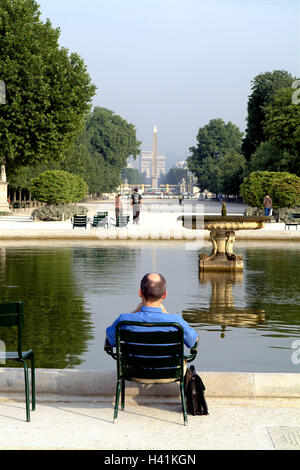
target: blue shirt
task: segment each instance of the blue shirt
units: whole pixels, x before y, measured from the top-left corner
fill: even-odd
[[[152,322],[175,322],[182,326],[184,333],[184,342],[187,347],[190,348],[194,345],[198,337],[197,332],[191,327],[188,324],[180,315],[176,314],[163,313],[161,308],[143,306],[139,312],[135,313],[124,313],[119,316],[110,327],[107,328],[106,333],[109,343],[111,347],[116,347],[116,328],[119,322],[123,321]],[[163,331],[168,331],[168,327],[163,327]],[[139,327],[139,331],[143,331],[143,327]]]

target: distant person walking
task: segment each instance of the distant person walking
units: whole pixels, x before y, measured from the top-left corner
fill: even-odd
[[[139,194],[138,189],[139,188],[135,188],[133,193],[131,196],[131,203],[133,210],[133,224],[139,224],[139,220],[140,212],[142,205],[142,196]]]
[[[272,215],[272,200],[270,196],[268,195],[266,195],[264,199],[263,205],[264,205],[265,216],[268,216]]]
[[[117,221],[118,217],[122,215],[123,211],[122,196],[121,194],[117,194],[115,198],[115,213],[116,219]]]
[[[181,206],[183,201],[183,196],[181,193],[178,197],[179,201],[179,205]]]

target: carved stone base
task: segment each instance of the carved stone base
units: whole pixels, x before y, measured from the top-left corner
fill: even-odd
[[[243,271],[243,261],[239,255],[233,260],[229,260],[224,253],[217,253],[212,259],[208,257],[209,258],[203,258],[201,254],[199,257],[199,271],[223,271],[230,272],[239,271]]]
[[[231,230],[211,230],[210,237],[212,244],[212,250],[210,255],[200,254],[199,259],[199,271],[243,271],[243,264],[242,255],[233,253],[233,246],[235,239],[235,232]]]

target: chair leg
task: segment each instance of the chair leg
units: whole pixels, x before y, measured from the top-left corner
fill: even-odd
[[[184,388],[184,384],[182,380],[180,383],[181,398],[182,404],[182,408],[184,419],[184,425],[186,426],[188,425],[188,421],[186,408],[185,397]]]
[[[30,422],[30,411],[29,392],[29,387],[28,372],[28,368],[25,360],[22,360],[22,362],[24,369],[25,386],[25,390],[26,408],[26,418],[27,422]]]
[[[122,381],[118,380],[116,388],[115,406],[114,409],[114,416],[113,421],[114,423],[117,422],[118,416],[119,398],[120,396],[121,382]]]
[[[122,380],[121,387],[121,409],[124,410],[125,406],[125,380]]]
[[[34,355],[32,352],[31,365],[31,378],[32,396],[32,410],[34,411],[36,408],[35,391],[35,364]]]

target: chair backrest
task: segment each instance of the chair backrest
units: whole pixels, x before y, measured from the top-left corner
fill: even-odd
[[[23,302],[15,302],[13,303],[4,303],[0,304],[0,327],[14,327],[12,326],[18,327],[18,353],[21,358],[22,352],[22,334],[23,318],[24,320],[23,313]]]
[[[106,212],[97,212],[97,216],[100,217],[102,217],[103,218],[108,216],[108,212],[104,211]]]
[[[116,226],[119,227],[124,227],[128,225],[130,218],[130,216],[128,215],[119,215],[116,220]]]
[[[80,226],[78,227],[86,226],[87,222],[87,215],[74,215],[73,218],[73,226]]]
[[[117,370],[119,378],[131,380],[131,378],[146,379],[170,379],[179,380],[183,378],[184,374],[184,335],[182,327],[177,323],[162,322],[148,323],[140,322],[122,321],[117,325],[116,334],[117,362]]]

